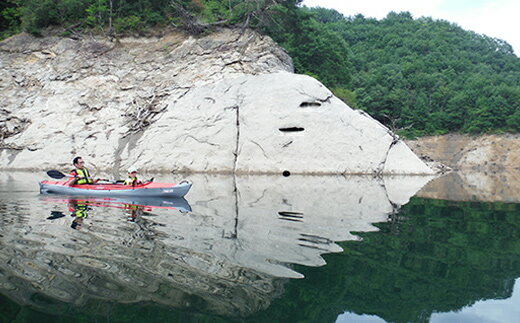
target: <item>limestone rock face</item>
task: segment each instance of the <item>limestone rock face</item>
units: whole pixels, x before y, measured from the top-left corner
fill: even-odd
[[[91,168],[118,172],[132,165],[148,171],[173,171],[243,173],[275,173],[279,172],[325,174],[427,174],[434,173],[385,127],[363,112],[351,109],[312,77],[294,74],[290,57],[270,39],[249,31],[242,34],[238,31],[225,30],[197,39],[176,33],[155,39],[123,39],[116,44],[100,40],[76,40],[53,37],[37,39],[23,33],[0,43],[0,105],[0,169],[45,169],[69,166],[72,158],[77,155],[83,156]]]

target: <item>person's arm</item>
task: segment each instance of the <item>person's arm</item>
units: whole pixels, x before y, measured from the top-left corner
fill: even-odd
[[[69,186],[73,185],[77,180],[77,173],[74,171],[73,171],[69,174],[73,177],[69,177],[69,178],[65,183],[64,185]]]
[[[87,172],[89,175],[91,180],[91,184],[94,184],[99,183],[97,182],[101,180],[99,178],[95,178],[90,175],[90,172],[87,171]]]

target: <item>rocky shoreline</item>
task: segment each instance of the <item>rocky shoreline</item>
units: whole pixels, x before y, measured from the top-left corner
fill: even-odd
[[[421,197],[454,201],[470,201],[516,203],[520,203],[520,196],[518,192],[520,188],[520,134],[499,134],[474,136],[465,134],[448,134],[446,135],[425,137],[406,141],[409,147],[422,159],[431,166],[432,161],[438,165],[444,165],[447,174],[437,178],[421,189],[417,196]]]
[[[415,140],[406,140],[407,145],[422,159],[428,161],[433,160],[441,163],[449,167],[454,170],[478,172],[498,173],[504,171],[520,171],[520,134],[503,134],[481,135],[477,136],[464,134],[448,134],[446,135],[432,136],[419,138]]]

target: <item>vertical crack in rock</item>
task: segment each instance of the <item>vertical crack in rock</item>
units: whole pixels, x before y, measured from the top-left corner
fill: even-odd
[[[236,112],[236,142],[234,162],[234,172],[233,179],[234,177],[235,206],[236,218],[235,216],[234,234],[234,238],[237,239],[238,237],[238,221],[239,209],[238,205],[239,197],[237,184],[236,179],[236,173],[238,158],[240,138],[240,119],[239,108],[238,104],[235,108]]]
[[[243,98],[239,98],[239,104],[232,107],[230,107],[236,111],[236,143],[234,155],[233,178],[234,184],[235,206],[235,217],[234,232],[232,238],[238,239],[238,224],[239,206],[238,208],[239,195],[236,178],[236,174],[238,158],[239,151],[240,137],[240,112],[239,105],[243,102]]]
[[[239,200],[239,195],[236,178],[236,174],[233,174],[234,185],[235,205],[235,218],[234,229],[233,234],[228,238],[234,239],[238,239],[238,226],[239,206],[238,207]]]
[[[240,108],[239,108],[243,101],[243,98],[239,98],[239,102],[240,103],[230,108],[235,110],[236,112],[236,143],[234,155],[234,163],[233,172],[236,173],[237,169],[238,158],[240,146],[240,112]]]
[[[375,175],[380,176],[383,174],[384,170],[387,160],[389,153],[393,146],[399,142],[399,136],[389,130],[388,129],[388,134],[393,138],[387,150],[383,160],[378,167],[378,168]]]

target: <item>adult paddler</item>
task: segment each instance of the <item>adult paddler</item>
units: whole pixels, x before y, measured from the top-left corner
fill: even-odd
[[[91,178],[90,174],[88,170],[85,166],[85,163],[82,158],[78,156],[73,159],[73,164],[75,168],[71,171],[70,175],[73,176],[64,184],[68,186],[76,184],[76,185],[87,184],[95,184],[100,180]]]

